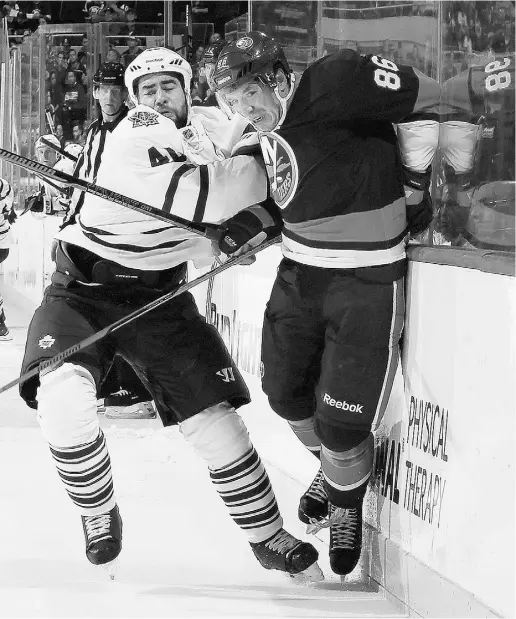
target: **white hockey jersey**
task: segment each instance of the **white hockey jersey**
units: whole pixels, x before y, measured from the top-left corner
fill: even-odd
[[[254,157],[245,155],[225,159],[247,124],[241,118],[230,119],[217,108],[194,108],[190,125],[179,130],[172,121],[146,106],[140,105],[131,110],[114,131],[103,149],[102,160],[96,176],[96,184],[193,222],[219,223],[246,207],[264,200],[267,196],[267,180],[263,167]],[[57,238],[81,246],[105,258],[131,268],[146,270],[164,270],[193,259],[196,263],[213,259],[212,243],[203,237],[119,205],[87,194],[74,223],[58,232]]]

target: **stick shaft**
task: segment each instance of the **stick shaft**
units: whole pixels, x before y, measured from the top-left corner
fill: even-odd
[[[0,387],[0,394],[17,385],[22,383],[39,374],[43,370],[56,366],[74,354],[96,342],[163,304],[230,268],[241,263],[247,258],[254,255],[278,242],[279,236],[258,246],[235,258],[231,258],[226,262],[191,281],[147,304],[78,343],[59,353],[50,359],[43,361],[36,367],[19,377]]]
[[[45,177],[52,179],[96,196],[116,203],[128,208],[174,225],[188,231],[214,240],[218,239],[220,233],[217,226],[208,224],[201,225],[173,216],[166,212],[145,203],[91,183],[54,169],[0,147],[0,157],[13,164]]]

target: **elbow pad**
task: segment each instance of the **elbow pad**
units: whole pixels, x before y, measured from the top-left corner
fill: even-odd
[[[265,239],[273,238],[279,234],[283,224],[279,210],[272,199],[269,199],[264,202],[253,205],[239,212],[222,224],[222,234],[218,244],[220,250],[227,255],[233,254],[246,244],[250,242],[261,233],[265,232]]]
[[[441,124],[441,148],[443,153],[444,161],[458,174],[462,174],[471,170],[474,165],[476,149],[482,127],[471,123],[460,121],[446,121]]]
[[[411,122],[397,124],[397,135],[401,153],[403,165],[423,174],[431,164],[437,149],[439,140],[439,123],[435,120],[419,120]]]

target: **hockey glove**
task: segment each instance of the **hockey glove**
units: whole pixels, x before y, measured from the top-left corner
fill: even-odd
[[[421,201],[416,204],[411,204],[407,203],[406,206],[407,229],[410,233],[412,237],[419,234],[428,228],[433,219],[433,203],[429,191],[425,190]]]
[[[241,211],[226,221],[222,225],[222,234],[218,244],[219,249],[224,253],[228,255],[234,254],[246,246],[253,247],[266,240],[275,237],[280,233],[282,226],[282,221],[280,211],[272,199],[269,199],[259,204],[253,205]]]
[[[405,187],[415,190],[424,191],[428,190],[431,180],[431,165],[423,172],[419,172],[405,166],[403,168],[403,180]]]

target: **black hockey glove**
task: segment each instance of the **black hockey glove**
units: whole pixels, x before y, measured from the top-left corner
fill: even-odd
[[[406,205],[407,229],[410,233],[412,237],[419,234],[428,228],[433,219],[433,203],[429,191],[427,190],[423,193],[423,198],[419,203],[410,205]]]
[[[11,209],[7,214],[5,217],[7,220],[11,225],[14,224],[18,217],[14,209]]]
[[[22,215],[29,211],[40,213],[44,211],[44,201],[43,197],[40,193],[35,194],[26,198],[23,212],[21,213]]]
[[[224,253],[228,255],[233,254],[248,244],[252,247],[268,239],[273,238],[279,234],[282,228],[283,223],[281,217],[280,210],[271,198],[261,203],[249,207],[243,210],[221,224],[222,234],[218,244],[219,249]]]
[[[419,172],[404,166],[403,169],[403,180],[405,188],[405,193],[407,198],[406,205],[407,231],[413,236],[417,235],[424,231],[430,224],[433,218],[433,206],[429,191],[432,170],[430,165],[424,172]]]
[[[404,185],[416,190],[424,191],[428,189],[430,185],[431,179],[431,174],[432,170],[430,165],[425,172],[420,172],[416,171],[404,166],[403,169],[403,179]]]

